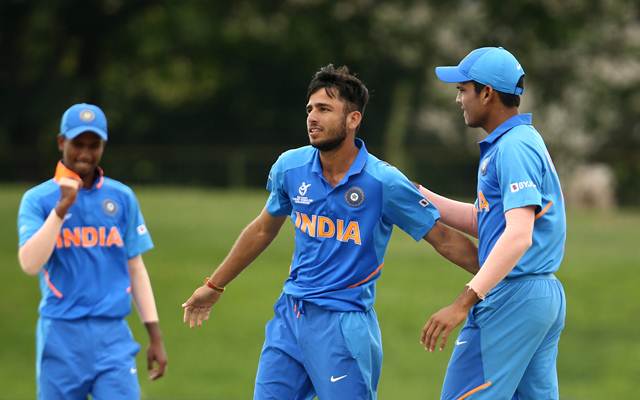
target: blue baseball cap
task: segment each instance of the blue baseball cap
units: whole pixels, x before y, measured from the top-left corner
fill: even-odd
[[[502,47],[484,47],[473,50],[464,58],[460,62],[457,66],[443,66],[435,68],[435,73],[440,80],[449,83],[457,83],[469,81],[475,81],[482,84],[487,85],[498,91],[509,94],[521,95],[524,91],[522,87],[517,87],[517,83],[525,73],[521,65],[513,55]]]
[[[91,104],[81,103],[72,106],[66,110],[61,119],[60,134],[64,136],[68,139],[73,139],[82,133],[89,131],[97,134],[103,140],[108,140],[107,129],[107,122],[105,114],[99,107]]]

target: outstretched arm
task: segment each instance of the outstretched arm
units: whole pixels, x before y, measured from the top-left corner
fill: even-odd
[[[476,274],[479,270],[477,246],[467,237],[453,229],[439,222],[438,221],[424,238],[429,243],[444,257],[472,274]]]
[[[470,235],[476,238],[478,237],[477,212],[473,204],[456,201],[437,194],[420,185],[416,184],[421,193],[438,208],[443,223]]]
[[[140,317],[146,328],[149,336],[149,346],[147,350],[147,367],[150,379],[155,380],[163,376],[167,363],[167,357],[159,325],[159,320],[150,279],[141,255],[138,255],[128,261],[132,293],[136,307]]]
[[[249,224],[241,233],[228,254],[220,265],[208,279],[211,286],[204,285],[195,290],[191,297],[182,305],[184,309],[183,321],[191,326],[201,326],[203,321],[208,319],[211,308],[218,300],[227,284],[240,274],[256,257],[264,251],[276,236],[285,221],[286,216],[272,216],[264,208],[260,215]]]

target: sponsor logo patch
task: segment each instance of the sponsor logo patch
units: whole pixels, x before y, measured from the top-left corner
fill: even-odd
[[[146,226],[147,225],[142,224],[138,226],[137,226],[136,230],[139,235],[143,235],[147,233],[148,232]]]
[[[527,181],[514,182],[510,183],[510,191],[513,193],[518,192],[519,190],[531,188],[536,188],[536,186],[531,180],[527,180]]]
[[[330,378],[331,383],[334,383],[339,381],[347,377],[348,375],[345,374],[345,375],[334,377],[333,374]]]

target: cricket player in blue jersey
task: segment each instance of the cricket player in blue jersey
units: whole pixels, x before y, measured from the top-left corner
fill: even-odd
[[[18,218],[20,264],[25,273],[39,276],[42,297],[39,308],[40,317],[37,324],[36,377],[38,399],[87,399],[90,394],[94,400],[139,399],[140,395],[135,357],[139,349],[124,318],[130,313],[132,296],[151,341],[146,355],[151,379],[162,377],[167,362],[151,285],[142,257],[153,245],[133,191],[122,183],[106,177],[98,166],[107,140],[107,121],[102,109],[90,104],[75,104],[63,114],[57,143],[62,155],[53,178],[27,191],[21,201]]]
[[[479,239],[478,251],[481,268],[454,302],[431,316],[422,330],[421,340],[428,351],[444,347],[449,333],[466,318],[466,322],[456,341],[442,389],[441,399],[542,400],[559,398],[556,365],[559,338],[564,326],[566,307],[563,287],[554,274],[562,263],[566,233],[565,206],[558,176],[542,137],[533,126],[531,114],[519,114],[518,108],[524,88],[524,70],[514,56],[503,48],[487,47],[473,50],[457,66],[436,68],[436,75],[444,82],[457,83],[457,103],[462,107],[465,123],[471,127],[480,127],[489,134],[480,143],[480,161],[477,176],[477,200],[475,205],[449,200],[422,187],[422,192],[439,208],[443,222]]]
[[[270,195],[261,214],[245,228],[220,266],[184,304],[184,321],[193,327],[208,319],[211,308],[218,300],[227,285],[267,247],[288,217],[295,228],[295,248],[289,274],[280,297],[274,307],[275,317],[267,324],[265,341],[260,358],[253,399],[310,399],[317,395],[320,399],[375,399],[381,369],[382,353],[380,332],[374,308],[375,284],[382,272],[385,251],[395,224],[416,240],[424,239],[447,258],[472,273],[478,270],[476,247],[468,238],[438,222],[438,212],[400,171],[368,153],[365,143],[356,136],[369,95],[366,86],[345,67],[335,68],[329,64],[314,75],[307,92],[307,134],[311,145],[283,153],[271,168],[267,184]]]

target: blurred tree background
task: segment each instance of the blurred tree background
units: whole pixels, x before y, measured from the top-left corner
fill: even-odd
[[[455,64],[474,47],[503,46],[515,54],[526,69],[526,88],[521,111],[534,113],[534,122],[547,141],[561,175],[568,176],[582,163],[606,163],[612,168],[617,181],[617,197],[626,204],[635,203],[640,191],[640,10],[637,0],[529,0],[379,1],[369,0],[199,1],[105,0],[87,1],[2,0],[0,10],[0,181],[40,181],[51,175],[58,155],[54,141],[62,112],[72,103],[85,101],[98,104],[108,113],[110,140],[104,162],[108,175],[128,182],[226,186],[263,186],[270,165],[282,150],[307,144],[304,107],[307,84],[314,72],[327,63],[346,64],[364,80],[372,94],[361,133],[374,153],[399,166],[410,177],[448,194],[473,197],[479,130],[465,129],[459,108],[454,104],[455,88],[436,81],[433,66]]]

